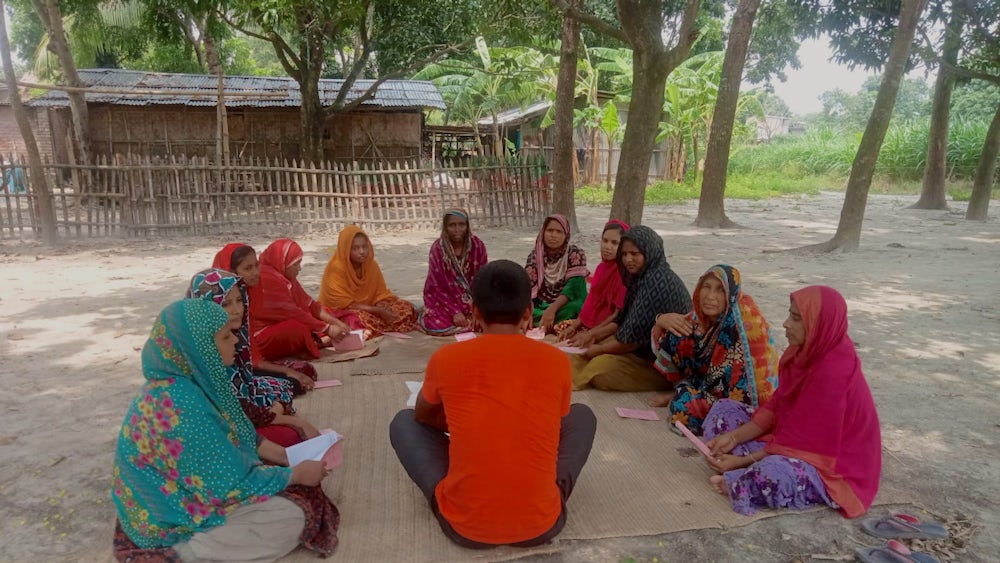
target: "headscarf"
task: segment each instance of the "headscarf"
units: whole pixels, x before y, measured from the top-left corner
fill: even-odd
[[[594,270],[590,290],[578,316],[583,325],[588,328],[592,328],[603,321],[615,310],[621,310],[624,304],[626,291],[615,258],[608,260],[602,260]],[[604,227],[602,234],[608,230],[617,227],[621,229],[623,234],[628,231],[630,225],[618,220],[611,220]]]
[[[588,273],[585,254],[583,250],[570,243],[571,234],[569,222],[566,217],[560,214],[554,214],[546,217],[536,238],[534,249],[526,260],[526,270],[532,283],[532,299],[538,299],[548,304],[556,299],[569,279],[573,277],[586,277]],[[563,246],[554,250],[547,249],[544,243],[544,232],[550,221],[556,221],[562,228],[566,234]]]
[[[285,269],[303,259],[304,254],[299,244],[290,239],[282,238],[271,243],[259,256],[260,268],[260,280],[255,291],[250,293],[251,317],[251,331],[255,335],[268,326],[294,318],[315,333],[319,333],[327,329],[328,324],[315,316],[314,309],[318,309],[318,305],[296,279],[290,279],[285,276]]]
[[[650,340],[650,335],[658,314],[669,312],[685,314],[692,310],[691,296],[683,282],[671,268],[665,257],[662,237],[649,227],[640,225],[631,228],[622,235],[616,260],[620,274],[627,291],[624,305],[616,320],[618,327],[615,338],[622,344],[641,344],[644,355],[650,353],[646,346]],[[628,273],[622,262],[622,245],[629,240],[642,252],[645,261],[642,269],[634,275]]]
[[[157,319],[142,353],[143,374],[147,380],[127,411],[116,448],[112,492],[123,531],[141,548],[167,547],[189,539],[192,535],[223,524],[227,514],[242,505],[260,502],[283,490],[290,480],[291,468],[264,466],[257,455],[254,430],[231,391],[231,384],[213,337],[228,321],[228,314],[218,305],[208,300],[185,299],[167,306]]]
[[[852,518],[863,514],[871,504],[878,490],[881,467],[881,443],[879,422],[875,405],[861,368],[861,362],[848,335],[847,308],[845,300],[835,289],[824,286],[810,286],[791,293],[791,299],[798,307],[805,329],[804,345],[787,347],[779,362],[781,384],[770,400],[755,413],[752,420],[766,432],[771,432],[766,449],[767,453],[792,457],[803,460],[816,467],[831,498],[838,504],[843,515]]]
[[[374,257],[374,250],[369,236],[358,226],[347,226],[340,232],[336,251],[327,264],[321,281],[320,301],[324,306],[334,309],[345,309],[353,303],[373,305],[393,296],[387,286],[381,270]],[[366,260],[361,266],[360,277],[356,272],[350,258],[351,249],[355,236],[364,235],[368,245],[368,252]]]
[[[232,242],[226,244],[215,256],[213,260],[212,267],[230,272],[235,273],[236,266],[233,262],[233,256],[236,251],[242,247],[246,247],[253,251],[253,248],[246,244],[241,242]]]
[[[190,298],[210,300],[221,305],[227,293],[235,287],[238,288],[243,301],[244,311],[240,328],[233,331],[238,336],[235,364],[226,368],[231,377],[233,391],[241,401],[247,401],[256,406],[269,408],[276,400],[290,406],[293,399],[291,384],[287,381],[271,377],[256,377],[253,372],[249,322],[249,304],[246,285],[240,277],[222,269],[212,268],[197,273],[192,279],[187,295]]]
[[[740,271],[728,265],[721,264],[712,267],[700,277],[694,292],[694,310],[686,316],[695,328],[690,336],[680,337],[668,332],[661,338],[655,366],[675,383],[685,380],[711,398],[730,398],[755,408],[769,400],[778,383],[777,356],[768,324],[752,297],[742,291]],[[704,280],[712,275],[722,283],[726,300],[726,309],[709,325],[699,302]],[[665,369],[668,361],[677,371]]]
[[[468,221],[468,214],[464,209],[448,209],[443,216],[441,236],[432,244],[429,254],[428,274],[423,290],[425,311],[433,311],[433,314],[450,320],[456,313],[470,314],[472,304],[471,283],[477,271],[488,262],[486,247],[480,239],[472,234],[470,225],[466,232],[462,256],[456,256],[446,229],[449,215],[459,217]]]

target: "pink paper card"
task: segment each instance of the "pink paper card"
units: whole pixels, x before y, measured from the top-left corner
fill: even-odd
[[[405,333],[397,332],[386,332],[385,335],[395,337],[393,338],[402,339],[411,339],[414,338],[410,335]]]
[[[338,342],[334,345],[334,349],[338,352],[342,352],[358,350],[362,349],[364,347],[363,330],[354,330],[346,335]]]
[[[652,410],[630,409],[621,407],[617,407],[616,412],[620,417],[636,419],[642,420],[659,421],[660,419],[656,412]]]
[[[332,469],[342,464],[343,460],[342,442],[344,437],[338,434],[338,441],[332,445],[324,454],[321,460],[323,462],[326,469]],[[324,429],[319,431],[322,434],[326,434],[334,432],[330,429]]]
[[[542,327],[533,328],[528,330],[525,334],[528,338],[537,340],[541,340],[545,338],[545,331]]]
[[[473,332],[461,332],[463,333],[458,333],[454,335],[456,341],[461,342],[470,340],[476,338],[477,334]]]
[[[314,385],[314,389],[318,389],[323,388],[340,386],[342,385],[342,381],[335,379],[331,380],[322,380],[316,381]]]
[[[696,436],[680,421],[675,421],[674,424],[694,445],[703,455],[710,458],[711,456],[711,452],[703,441]]]

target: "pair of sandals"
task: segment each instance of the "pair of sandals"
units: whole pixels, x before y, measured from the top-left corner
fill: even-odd
[[[938,558],[925,553],[912,551],[898,539],[919,539],[940,540],[949,538],[948,530],[941,524],[936,522],[923,522],[912,515],[897,513],[882,517],[865,520],[862,524],[862,530],[873,536],[889,539],[887,543],[881,546],[860,548],[856,550],[856,557],[864,563],[939,563]]]

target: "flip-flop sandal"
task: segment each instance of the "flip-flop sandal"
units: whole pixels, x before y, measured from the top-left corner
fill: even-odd
[[[922,552],[913,552],[900,542],[891,539],[886,545],[874,547],[858,548],[855,552],[857,558],[864,563],[940,563],[936,557]]]
[[[876,537],[892,539],[945,539],[949,537],[949,533],[942,524],[934,522],[923,522],[911,515],[898,513],[879,518],[873,518],[866,520],[862,523],[862,529],[867,533]]]

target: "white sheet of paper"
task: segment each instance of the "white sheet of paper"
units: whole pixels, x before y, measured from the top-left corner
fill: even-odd
[[[323,434],[287,448],[286,451],[289,467],[293,467],[304,461],[311,460],[318,461],[322,459],[327,450],[339,440],[339,437],[335,431],[327,434]]]
[[[421,392],[422,388],[423,382],[415,381],[406,381],[405,383],[407,387],[410,392],[410,395],[406,402],[406,406],[411,408],[415,408],[416,403],[417,399],[417,395]]]
[[[574,354],[581,354],[585,352],[586,348],[570,346],[566,345],[559,345],[558,348],[563,351],[567,353]]]

